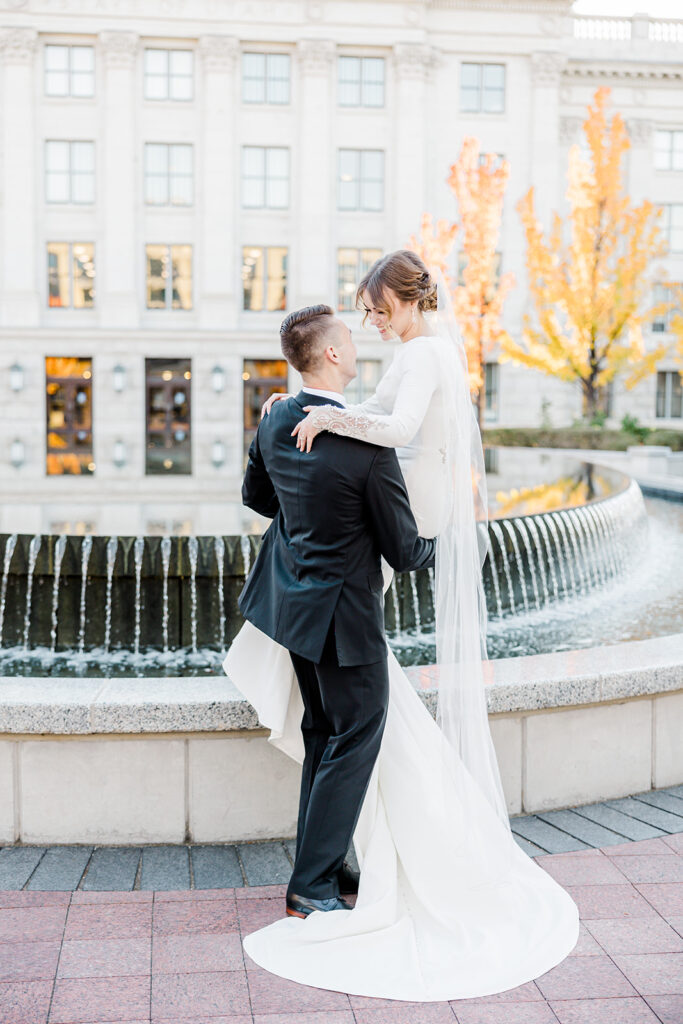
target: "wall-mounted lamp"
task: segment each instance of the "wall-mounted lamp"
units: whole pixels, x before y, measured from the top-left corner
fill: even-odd
[[[226,447],[223,441],[218,439],[213,442],[211,449],[211,460],[214,466],[218,468],[224,464],[226,459]]]
[[[126,368],[119,363],[115,365],[112,372],[113,376],[113,387],[116,392],[121,392],[125,389],[126,381]]]
[[[17,361],[10,367],[9,371],[10,387],[15,392],[22,391],[24,384],[24,369]]]
[[[23,441],[19,439],[15,439],[10,446],[10,461],[13,466],[18,469],[25,463],[25,446]]]
[[[213,389],[217,394],[224,390],[226,379],[226,375],[224,369],[219,365],[215,365],[211,372],[211,377]]]
[[[120,468],[125,465],[127,460],[126,451],[126,446],[123,440],[118,439],[114,442],[113,451],[113,464]]]

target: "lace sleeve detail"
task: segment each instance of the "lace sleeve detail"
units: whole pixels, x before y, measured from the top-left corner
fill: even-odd
[[[369,439],[370,432],[386,430],[389,426],[388,417],[377,416],[329,405],[315,407],[309,414],[312,422],[319,430],[332,432],[340,435],[354,437],[364,440]]]

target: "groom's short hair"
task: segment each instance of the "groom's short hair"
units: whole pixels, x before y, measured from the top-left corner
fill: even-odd
[[[309,372],[316,369],[323,352],[328,332],[334,325],[334,311],[329,305],[319,304],[293,312],[286,317],[280,326],[281,346],[283,354],[289,363],[300,373]]]

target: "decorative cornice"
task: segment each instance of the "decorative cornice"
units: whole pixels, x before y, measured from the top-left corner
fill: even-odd
[[[567,65],[567,58],[564,54],[553,51],[537,51],[531,54],[532,74],[533,85],[558,85],[562,73]]]
[[[231,72],[234,68],[240,52],[239,40],[235,37],[226,35],[205,35],[200,37],[199,44],[199,52],[205,70]]]
[[[336,43],[326,40],[300,40],[297,46],[297,57],[301,68],[304,74],[313,75],[326,75],[332,66],[336,53]]]
[[[564,116],[560,118],[559,137],[560,142],[566,144],[572,144],[577,140],[581,132],[584,118],[577,116]]]
[[[398,44],[394,47],[393,56],[394,67],[399,78],[425,81],[438,62],[437,52],[432,48],[426,45],[416,44]]]
[[[38,46],[38,34],[36,30],[29,28],[19,27],[17,28],[6,28],[0,30],[0,53],[5,63],[28,64],[32,62]]]
[[[670,84],[678,86],[683,82],[683,68],[679,65],[644,64],[640,62],[629,64],[610,64],[604,61],[581,61],[571,60],[563,72],[563,78],[576,80],[585,79],[593,81],[597,79],[604,80],[621,80],[630,84],[647,82],[648,80],[655,81],[659,84]]]
[[[119,31],[104,31],[99,34],[99,47],[107,67],[114,68],[133,68],[139,49],[139,37],[136,33]]]
[[[652,121],[643,119],[628,119],[626,125],[631,143],[635,146],[648,146],[651,144],[654,126]]]

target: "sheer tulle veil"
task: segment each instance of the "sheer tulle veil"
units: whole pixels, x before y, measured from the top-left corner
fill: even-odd
[[[487,491],[482,440],[470,394],[466,352],[444,275],[438,270],[430,269],[437,284],[438,308],[427,318],[434,333],[441,339],[440,352],[445,446],[441,453],[446,480],[442,530],[438,534],[435,580],[435,603],[437,662],[439,668],[437,718],[444,747],[443,765],[448,778],[443,781],[446,787],[459,786],[462,805],[477,805],[473,781],[508,830],[509,822],[497,759],[489,726],[483,675],[483,661],[486,657],[487,615],[482,570],[488,547]]]

